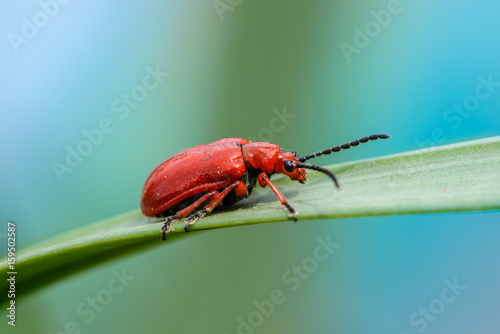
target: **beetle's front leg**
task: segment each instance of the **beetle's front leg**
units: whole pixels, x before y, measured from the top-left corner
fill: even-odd
[[[286,208],[288,217],[293,218],[294,221],[297,221],[298,212],[289,205],[286,199],[274,185],[270,180],[268,175],[264,172],[263,172],[258,175],[258,181],[261,186],[264,187],[268,185],[278,198],[283,206]]]

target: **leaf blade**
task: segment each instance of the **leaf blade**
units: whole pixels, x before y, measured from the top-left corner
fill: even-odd
[[[490,210],[500,210],[500,137],[494,137],[474,141],[347,163],[326,167],[336,174],[342,188],[337,191],[330,179],[320,173],[310,172],[307,185],[300,185],[281,176],[272,181],[287,198],[290,204],[300,212],[299,220],[323,218],[354,217],[401,214]],[[160,223],[147,224],[148,220],[137,210],[114,217],[47,240],[19,252],[15,269],[22,274],[17,277],[18,295],[22,296],[62,278],[118,257],[155,246],[166,245],[189,235],[183,232],[183,222],[176,223],[167,243],[161,242]],[[252,196],[232,207],[205,217],[192,227],[192,231],[287,220],[286,215],[281,205],[269,189],[257,189]],[[0,260],[0,272],[8,272],[7,258]],[[0,283],[0,289],[8,289],[7,280]]]

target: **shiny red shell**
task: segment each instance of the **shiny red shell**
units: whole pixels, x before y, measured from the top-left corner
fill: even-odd
[[[236,180],[240,179],[245,172],[246,167],[242,152],[242,146],[251,142],[241,138],[226,138],[212,143],[196,146],[181,152],[169,158],[156,167],[145,182],[141,198],[141,209],[144,215],[153,217],[160,214],[187,199],[206,192],[226,187]]]

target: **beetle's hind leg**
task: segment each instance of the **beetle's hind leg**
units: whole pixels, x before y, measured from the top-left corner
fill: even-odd
[[[221,192],[215,191],[210,197],[209,203],[202,209],[188,217],[185,222],[185,231],[188,232],[189,230],[189,226],[193,225],[196,221],[212,211],[221,204],[225,197],[234,189],[237,196],[245,196],[247,193],[247,187],[243,181],[237,180],[222,190]]]
[[[213,190],[208,192],[191,204],[185,208],[177,212],[175,215],[167,217],[162,228],[163,236],[163,240],[166,240],[166,233],[173,231],[171,224],[174,220],[183,218],[205,202],[208,198],[209,203],[202,209],[186,218],[184,231],[189,232],[189,226],[193,225],[196,221],[212,211],[214,209],[221,204],[224,198],[234,189],[237,196],[245,196],[247,193],[247,188],[244,182],[238,180],[229,185],[220,192],[216,190]]]
[[[173,216],[170,217],[177,217],[174,219],[180,219],[184,217],[190,213],[198,207],[204,202],[208,199],[218,194],[218,192],[214,190],[205,194],[194,202],[185,208],[179,211]],[[188,221],[191,217],[196,215],[197,213],[188,217],[185,223],[185,231],[188,231],[187,227],[188,225]],[[198,217],[199,218],[202,216]]]
[[[186,218],[184,230],[187,232],[189,232],[189,226],[193,225],[197,220],[203,217],[207,214],[207,210],[205,209],[201,209],[203,210],[200,210]]]
[[[178,215],[176,214],[165,218],[164,223],[161,230],[162,230],[162,239],[165,240],[166,240],[166,234],[169,233],[174,230],[172,226],[171,225],[172,221],[178,219]]]
[[[174,230],[171,225],[174,220],[183,218],[190,213],[199,206],[210,197],[216,194],[216,191],[210,191],[197,200],[175,214],[171,216],[166,217],[162,229],[162,239],[166,241],[166,234]]]

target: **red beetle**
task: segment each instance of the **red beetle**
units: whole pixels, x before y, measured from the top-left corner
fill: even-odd
[[[304,169],[311,169],[324,173],[330,177],[338,188],[338,183],[333,173],[319,166],[303,163],[308,159],[349,148],[373,140],[390,138],[389,134],[374,134],[351,142],[311,154],[304,157],[299,157],[296,152],[282,152],[278,145],[265,142],[253,142],[240,138],[227,138],[210,143],[193,147],[177,154],[166,160],[156,167],[145,182],[141,199],[141,208],[144,215],[149,216],[165,217],[162,229],[164,241],[166,233],[172,230],[171,224],[174,220],[182,218],[199,209],[185,219],[185,231],[200,218],[211,212],[220,205],[231,205],[250,195],[257,181],[262,187],[269,186],[286,209],[290,218],[297,220],[297,212],[288,204],[286,199],[270,181],[270,176],[276,173],[283,173],[293,180],[305,183],[307,174]]]

